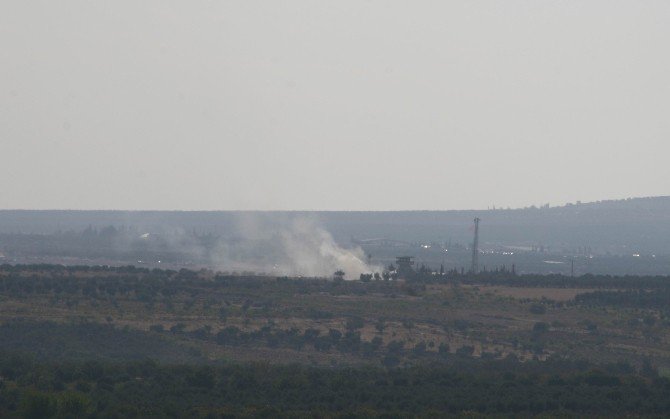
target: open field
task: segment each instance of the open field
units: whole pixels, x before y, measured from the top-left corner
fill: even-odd
[[[98,271],[52,271],[27,269],[1,273],[4,288],[0,294],[0,324],[10,324],[16,321],[67,324],[86,322],[133,330],[195,348],[209,361],[236,360],[266,360],[272,362],[304,362],[328,365],[335,363],[380,363],[393,347],[394,363],[415,363],[430,357],[442,359],[455,354],[496,359],[513,356],[521,360],[546,359],[551,356],[581,358],[596,362],[614,362],[623,360],[637,364],[650,357],[660,366],[670,366],[670,353],[667,349],[670,333],[665,311],[654,307],[617,307],[605,304],[580,303],[575,298],[603,288],[590,286],[561,288],[478,284],[449,281],[437,283],[406,283],[402,281],[344,282],[257,277],[225,277],[209,271],[191,272],[110,269]]]
[[[226,415],[245,417],[305,416],[319,408],[325,417],[435,416],[435,412],[491,414],[581,416],[626,413],[656,415],[669,411],[670,381],[662,377],[670,368],[670,322],[666,306],[670,285],[668,277],[601,277],[519,276],[508,274],[448,277],[416,281],[390,280],[352,281],[224,275],[206,270],[153,270],[130,267],[66,267],[54,265],[0,266],[0,355],[0,413],[13,417],[29,408],[52,405],[66,411],[73,403],[92,417],[181,416],[186,409],[193,418]],[[110,405],[123,411],[109,413]]]
[[[485,293],[491,293],[498,296],[509,297],[516,299],[530,299],[539,300],[546,299],[554,301],[565,302],[573,300],[577,295],[595,291],[595,289],[581,288],[543,288],[521,287],[499,286],[477,286],[480,292]]]

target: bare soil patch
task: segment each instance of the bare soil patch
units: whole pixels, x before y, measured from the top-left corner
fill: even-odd
[[[520,287],[498,286],[478,286],[481,293],[494,293],[492,294],[519,299],[542,299],[542,297],[556,301],[569,301],[574,299],[577,295],[596,291],[595,289],[573,288],[530,288]]]

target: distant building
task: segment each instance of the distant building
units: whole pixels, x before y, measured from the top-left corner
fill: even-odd
[[[400,256],[396,258],[396,263],[398,275],[399,277],[404,278],[411,277],[414,273],[414,269],[413,271],[412,265],[414,265],[414,256]]]

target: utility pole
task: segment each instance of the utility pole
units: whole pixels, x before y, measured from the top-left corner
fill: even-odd
[[[571,277],[574,277],[574,259],[575,258],[571,259]]]
[[[471,273],[474,274],[478,273],[478,255],[479,257],[478,248],[478,234],[480,218],[474,218],[474,238],[472,252],[472,256]]]

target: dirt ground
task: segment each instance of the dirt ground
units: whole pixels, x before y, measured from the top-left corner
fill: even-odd
[[[498,286],[480,286],[477,287],[481,293],[491,293],[495,295],[503,296],[518,299],[540,299],[545,298],[556,301],[566,301],[573,300],[577,295],[595,291],[595,289],[573,288],[530,288],[520,287]]]

